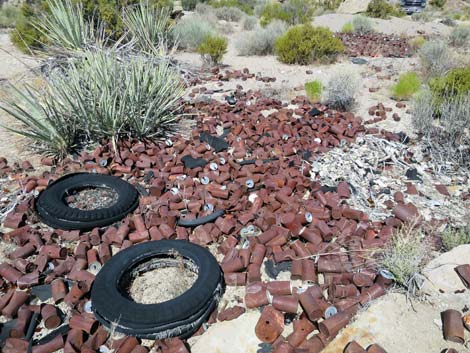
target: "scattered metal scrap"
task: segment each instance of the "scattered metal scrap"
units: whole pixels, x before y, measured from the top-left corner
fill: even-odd
[[[468,202],[461,197],[469,187],[469,176],[455,174],[453,178],[443,175],[430,174],[430,167],[417,152],[413,153],[410,146],[394,141],[390,141],[374,135],[367,135],[357,139],[355,144],[347,145],[327,152],[316,159],[311,166],[311,172],[312,178],[317,178],[323,185],[336,186],[340,180],[347,181],[351,186],[353,191],[348,203],[355,208],[367,213],[371,220],[382,220],[390,216],[397,199],[404,197],[415,204],[426,221],[433,219],[443,220],[448,219],[450,225],[459,226],[465,224],[468,213]],[[421,176],[415,178],[414,174]]]

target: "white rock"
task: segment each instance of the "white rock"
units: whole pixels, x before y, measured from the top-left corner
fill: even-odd
[[[194,345],[191,341],[191,353],[256,353],[259,348],[258,345],[262,342],[255,336],[255,327],[260,315],[258,311],[248,312],[234,320],[219,322],[211,326],[203,335],[194,338]]]

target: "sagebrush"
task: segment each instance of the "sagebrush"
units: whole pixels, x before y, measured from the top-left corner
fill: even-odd
[[[241,37],[236,43],[236,47],[239,55],[245,56],[256,55],[267,55],[274,54],[274,49],[276,41],[279,37],[285,33],[288,27],[285,22],[276,20],[272,22],[264,28],[258,28],[253,31],[248,33]]]
[[[335,72],[332,76],[331,76],[325,88],[325,103],[329,105],[331,108],[345,111],[349,110],[354,106],[359,84],[359,77],[354,73],[346,70]]]
[[[15,26],[17,21],[19,21],[21,14],[20,9],[16,6],[5,4],[1,5],[0,6],[0,28],[11,28]]]
[[[373,26],[373,25],[370,19],[364,16],[355,16],[352,21],[353,30],[355,33],[364,34],[369,33],[374,31]]]
[[[444,41],[426,41],[421,47],[418,51],[418,55],[420,59],[421,66],[425,74],[428,78],[433,77],[440,76],[444,74],[451,68],[454,66],[454,59],[452,54],[447,45]]]
[[[470,46],[470,26],[466,25],[461,25],[456,27],[452,30],[452,31],[449,37],[449,41],[451,45],[458,47],[466,47]]]
[[[221,8],[217,8],[215,12],[216,16],[219,20],[223,20],[233,22],[237,22],[241,20],[245,15],[243,11],[238,8],[234,7],[219,7]]]
[[[242,25],[244,30],[250,30],[250,31],[254,29],[258,23],[258,21],[257,17],[253,16],[246,16],[243,18]]]
[[[197,49],[206,37],[211,36],[216,34],[216,31],[213,25],[202,17],[198,15],[195,15],[190,17],[185,17],[175,24],[173,31],[177,42],[179,47],[183,49],[193,50],[197,50]]]
[[[372,0],[369,4],[366,11],[367,16],[376,18],[387,19],[392,16],[396,16],[398,17],[406,15],[400,8],[391,4],[385,0]]]

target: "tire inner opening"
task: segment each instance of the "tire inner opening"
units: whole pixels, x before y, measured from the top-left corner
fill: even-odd
[[[144,304],[158,304],[175,298],[181,295],[193,286],[198,276],[198,268],[194,262],[178,254],[173,253],[164,255],[155,256],[150,259],[146,259],[129,269],[121,278],[119,285],[123,295],[137,303]]]
[[[113,189],[107,187],[95,186],[89,186],[81,188],[76,188],[67,191],[63,198],[67,206],[73,208],[84,210],[93,210],[112,207],[118,200],[119,194]]]

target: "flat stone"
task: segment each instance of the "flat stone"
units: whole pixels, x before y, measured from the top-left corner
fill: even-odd
[[[191,345],[191,353],[206,353],[210,352],[225,353],[256,353],[259,348],[258,345],[262,342],[255,336],[255,328],[260,316],[260,312],[254,311],[243,314],[235,320],[219,322],[211,326],[205,333],[200,336],[195,337],[189,340]]]
[[[466,288],[454,269],[456,266],[470,263],[470,244],[466,244],[457,247],[448,252],[443,254],[429,262],[422,272],[426,279],[422,291],[428,294],[432,294],[443,291],[449,293],[464,289]]]

